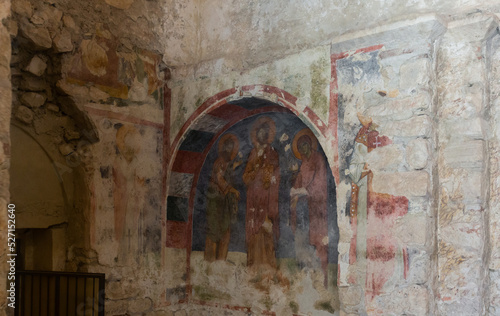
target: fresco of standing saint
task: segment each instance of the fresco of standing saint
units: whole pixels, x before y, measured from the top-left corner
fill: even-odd
[[[366,162],[368,153],[379,147],[391,144],[389,137],[379,135],[376,124],[371,119],[358,114],[362,126],[356,137],[354,150],[349,167],[345,172],[351,179],[351,194],[350,215],[353,234],[350,251],[350,264],[357,263],[361,271],[367,271],[358,276],[357,282],[365,287],[365,300],[370,301],[376,296],[381,294],[384,286],[393,276],[406,278],[408,267],[408,259],[406,247],[398,245],[396,239],[392,234],[392,228],[397,218],[404,215],[408,212],[408,199],[403,196],[395,196],[374,192],[371,185],[373,174]]]
[[[276,267],[276,244],[279,239],[279,209],[278,205],[280,174],[278,153],[271,145],[275,137],[276,131],[275,122],[269,117],[265,116],[259,118],[253,125],[250,132],[250,136],[253,146],[247,160],[247,164],[243,176],[243,180],[247,188],[247,202],[245,227],[246,231],[247,261],[247,266],[266,264],[274,268]]]
[[[328,233],[327,210],[327,171],[324,158],[321,153],[317,150],[318,144],[316,138],[310,129],[306,128],[298,132],[294,138],[292,146],[293,152],[296,157],[302,161],[301,165],[293,186],[290,192],[291,200],[291,223],[292,231],[295,231],[297,215],[296,209],[299,198],[306,198],[309,212],[309,243],[314,246],[318,257],[320,258],[321,265],[326,277],[328,265]]]
[[[234,134],[228,133],[221,137],[218,144],[218,158],[215,160],[207,192],[207,233],[206,237],[204,258],[208,261],[221,260],[226,260],[227,256],[230,239],[230,227],[235,218],[238,211],[238,202],[240,194],[234,187],[232,183],[233,171],[237,165],[234,160],[238,152],[239,143],[237,138]]]

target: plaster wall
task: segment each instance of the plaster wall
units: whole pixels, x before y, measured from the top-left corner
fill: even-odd
[[[203,261],[190,261],[190,238],[171,240],[172,236],[185,236],[189,229],[175,235],[167,218],[172,209],[165,203],[172,186],[172,168],[190,127],[194,127],[219,105],[252,97],[269,101],[291,111],[314,132],[325,153],[336,185],[339,264],[337,288],[340,305],[335,313],[343,315],[445,315],[453,313],[467,315],[498,314],[497,215],[495,209],[497,185],[497,111],[498,41],[495,3],[468,1],[408,2],[394,1],[362,3],[302,2],[284,7],[274,3],[244,2],[221,7],[210,1],[175,2],[133,1],[61,2],[17,1],[14,10],[16,24],[9,24],[9,33],[26,48],[16,51],[12,62],[6,57],[4,118],[10,118],[10,98],[9,63],[15,71],[14,119],[39,137],[66,176],[72,175],[75,187],[73,218],[67,218],[72,240],[66,250],[66,269],[107,273],[106,311],[111,315],[190,315],[219,314],[236,315],[298,312],[329,313],[307,302],[315,296],[317,278],[304,278],[286,295],[307,297],[297,306],[280,306],[279,290],[266,307],[254,305],[239,307],[190,301],[192,291],[187,280],[189,269],[203,269]],[[351,175],[358,154],[366,179],[365,191],[356,197]],[[375,141],[365,143],[366,155],[354,151],[363,150],[361,138],[372,123]],[[49,66],[40,74],[29,66],[35,56]],[[29,100],[22,96],[30,92],[46,97],[41,105],[32,93]],[[60,18],[54,21],[45,13],[55,9]],[[8,30],[1,24],[0,32],[9,43]],[[415,14],[436,13],[417,17],[405,14],[411,9]],[[36,88],[34,77],[41,77],[43,85]],[[3,134],[8,145],[8,119]],[[7,6],[0,6],[0,14],[9,14]],[[462,12],[481,10],[465,17]],[[376,238],[386,243],[370,244]],[[42,32],[25,32],[24,27]],[[62,254],[60,244],[53,249]],[[243,279],[237,274],[231,282]]]
[[[456,16],[451,23],[435,17],[423,17],[401,23],[382,25],[377,29],[344,35],[333,41],[329,50],[322,46],[267,63],[250,70],[236,72],[225,66],[227,60],[208,61],[197,66],[174,69],[171,83],[173,104],[171,114],[179,126],[171,125],[171,141],[184,120],[188,122],[201,113],[196,107],[219,91],[236,88],[224,99],[229,102],[244,95],[244,87],[255,82],[264,82],[298,96],[295,106],[302,120],[316,129],[337,180],[337,207],[340,231],[339,252],[339,283],[341,314],[413,314],[417,315],[458,313],[473,314],[495,313],[495,270],[485,271],[484,266],[495,252],[490,240],[496,240],[494,212],[487,212],[489,194],[494,194],[488,183],[496,183],[484,156],[494,157],[485,146],[492,137],[488,126],[490,101],[495,99],[494,89],[495,59],[496,17],[479,13],[466,18]],[[386,263],[378,266],[377,272],[387,278],[375,296],[367,283],[370,261],[352,260],[352,248],[355,232],[349,212],[352,201],[351,181],[345,172],[352,163],[356,136],[367,118],[376,124],[380,139],[387,137],[391,143],[373,148],[366,157],[366,168],[371,171],[371,192],[407,198],[408,209],[390,224],[367,219],[367,231],[379,224],[404,252],[408,271],[399,274],[398,270]],[[324,102],[315,104],[315,91],[305,84],[305,78],[312,78],[311,68],[319,64],[320,79],[327,76],[328,90],[319,94]],[[258,90],[252,95],[272,100],[273,96]],[[328,137],[322,138],[320,125],[325,122]],[[330,64],[321,61],[330,53]],[[178,253],[180,263],[184,261],[182,253]],[[364,256],[370,257],[369,245]],[[457,299],[467,295],[467,300]]]

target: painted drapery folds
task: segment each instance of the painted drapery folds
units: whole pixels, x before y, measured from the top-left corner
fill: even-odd
[[[313,288],[319,293],[318,308],[327,311],[333,311],[336,284],[338,231],[336,211],[335,182],[323,151],[312,131],[293,114],[272,112],[251,116],[238,122],[221,134],[208,152],[197,182],[193,210],[193,233],[190,259],[191,269],[190,279],[195,300],[230,304],[234,306],[254,306],[253,300],[260,302],[264,310],[270,307],[270,289],[278,289],[286,295],[295,285],[294,280],[298,278],[312,280]],[[300,310],[296,302],[299,298],[289,297],[287,305]],[[241,275],[241,280],[236,283],[226,275]]]
[[[251,130],[251,139],[254,146],[249,155],[243,176],[243,180],[247,188],[247,194],[246,223],[245,227],[246,237],[247,259],[247,266],[263,264],[267,264],[272,267],[276,267],[275,243],[279,238],[279,221],[278,200],[279,184],[280,178],[278,153],[271,145],[276,133],[274,121],[267,116],[259,118],[254,124]]]
[[[298,132],[294,138],[293,143],[293,152],[296,158],[300,159],[302,162],[290,194],[292,198],[291,203],[291,223],[292,229],[294,232],[297,224],[297,206],[299,199],[306,199],[309,211],[309,243],[315,247],[316,253],[321,262],[321,266],[326,276],[327,270],[328,246],[328,223],[323,219],[327,218],[327,172],[324,158],[318,151],[318,144],[316,139],[310,130],[306,128]]]

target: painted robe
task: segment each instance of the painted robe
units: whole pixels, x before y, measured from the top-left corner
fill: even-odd
[[[247,164],[243,176],[243,180],[247,187],[246,229],[247,263],[248,266],[263,264],[267,264],[272,267],[276,267],[275,245],[279,237],[279,213],[278,204],[280,175],[278,154],[270,145],[264,144],[253,148],[249,156]]]
[[[304,157],[298,174],[294,184],[294,189],[305,189],[307,192],[307,197],[309,213],[309,241],[311,245],[315,246],[316,253],[320,259],[323,271],[327,274],[328,242],[327,201],[327,173],[325,162],[323,156],[317,151],[312,151],[310,158],[308,159]],[[296,225],[296,210],[292,208],[291,220],[293,229]]]
[[[377,131],[369,131],[369,125],[361,128],[356,138],[354,151],[349,168],[349,175],[352,181],[351,186],[351,199],[350,214],[353,233],[350,251],[350,264],[357,263],[361,271],[365,270],[367,272],[358,277],[359,284],[365,284],[365,299],[370,302],[374,297],[382,293],[383,286],[393,278],[397,279],[406,278],[408,263],[406,249],[398,245],[395,238],[391,235],[392,229],[397,218],[406,214],[408,210],[408,198],[373,192],[371,186],[372,172],[366,168],[366,159],[369,152],[376,148],[390,144],[390,140],[386,136],[379,137]]]
[[[207,193],[207,234],[205,248],[205,260],[209,261],[220,260],[226,260],[230,238],[230,228],[231,222],[236,216],[238,208],[238,201],[236,195],[229,191],[233,188],[231,184],[232,168],[232,164],[220,157],[215,161]]]
[[[142,252],[144,224],[144,210],[146,193],[144,184],[146,177],[136,157],[130,163],[121,157],[117,157],[112,168],[114,187],[114,224],[115,240],[119,243],[118,258],[119,262],[130,262],[133,258],[138,262]]]

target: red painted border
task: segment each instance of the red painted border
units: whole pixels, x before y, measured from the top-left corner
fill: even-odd
[[[384,45],[380,44],[364,48],[357,49],[354,53],[344,52],[335,54],[331,54],[331,70],[330,93],[330,107],[328,127],[330,134],[332,137],[332,146],[334,150],[334,162],[332,168],[332,172],[334,176],[337,186],[339,183],[339,165],[338,132],[338,88],[337,65],[337,61],[356,54],[361,53],[366,53],[375,51],[381,49]]]
[[[191,222],[167,221],[166,222],[166,246],[170,248],[174,248],[181,249],[188,248],[188,244],[185,235],[188,230],[188,226]]]
[[[381,44],[359,49],[353,53],[343,52],[335,54],[331,53],[331,70],[330,93],[330,106],[329,127],[332,134],[332,145],[334,149],[334,163],[332,167],[332,171],[337,185],[338,186],[340,178],[338,140],[338,86],[337,65],[337,61],[358,53],[366,53],[375,51],[381,49],[384,45]],[[338,279],[340,283],[341,267],[339,263],[337,273]]]
[[[209,98],[201,105],[197,108],[181,128],[173,142],[170,153],[173,157],[176,149],[179,145],[181,138],[186,132],[191,125],[198,117],[209,109],[213,110],[227,103],[226,98],[234,94],[238,91],[237,88],[232,88],[221,92]],[[299,117],[300,113],[296,107],[296,102],[297,98],[287,92],[276,87],[264,85],[249,85],[241,87],[241,92],[246,92],[253,91],[263,93],[273,94],[277,96],[277,102],[281,102],[283,106],[287,108]],[[311,122],[320,131],[322,131],[315,122]],[[240,98],[242,95],[238,95]]]

